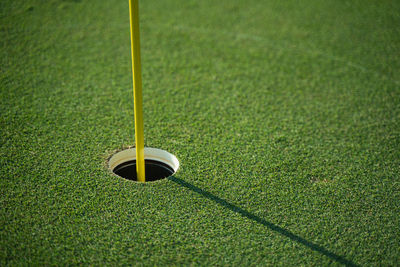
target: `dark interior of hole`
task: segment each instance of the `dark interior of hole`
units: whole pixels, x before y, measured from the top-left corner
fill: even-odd
[[[174,172],[172,168],[166,164],[158,161],[152,160],[145,160],[145,176],[146,182],[150,181],[154,181],[162,179],[172,175]],[[115,167],[113,171],[117,175],[129,180],[137,181],[136,164],[136,160],[131,160],[133,161],[128,161],[121,164]]]

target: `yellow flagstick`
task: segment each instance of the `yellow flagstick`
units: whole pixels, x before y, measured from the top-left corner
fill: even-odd
[[[138,0],[129,0],[130,20],[131,45],[132,63],[133,82],[134,104],[135,130],[136,152],[136,168],[138,181],[145,182],[145,174],[144,151],[144,132],[143,119],[142,96],[142,83],[141,72],[140,49],[139,23]]]

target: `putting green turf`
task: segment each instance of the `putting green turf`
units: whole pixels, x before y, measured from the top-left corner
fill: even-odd
[[[201,265],[397,265],[400,260],[400,1],[322,1],[190,0],[140,1],[141,24],[145,146],[167,150],[179,157],[181,168],[174,177],[153,183],[139,184],[112,176],[106,167],[106,160],[114,151],[134,144],[128,1],[60,1],[6,1],[0,3],[0,100],[1,166],[0,265],[70,265],[74,264]]]

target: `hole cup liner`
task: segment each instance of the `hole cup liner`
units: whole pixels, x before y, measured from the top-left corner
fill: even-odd
[[[175,174],[179,168],[179,162],[177,158],[172,154],[164,150],[154,148],[144,147],[144,160],[153,160],[161,162],[167,165],[172,168],[174,172],[171,175]],[[130,148],[119,152],[113,155],[109,160],[108,166],[112,172],[119,165],[128,161],[136,160],[136,148]]]

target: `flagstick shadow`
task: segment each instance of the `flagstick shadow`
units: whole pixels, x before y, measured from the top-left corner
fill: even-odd
[[[343,264],[347,266],[359,266],[349,260],[345,259],[345,258],[334,253],[329,251],[323,247],[294,234],[291,232],[279,226],[265,220],[247,211],[228,202],[227,201],[216,196],[211,193],[204,190],[181,179],[175,176],[171,176],[167,178],[167,179],[177,184],[187,188],[217,203],[226,208],[258,223],[265,226],[274,231],[288,238],[324,255],[329,258],[339,263]]]

